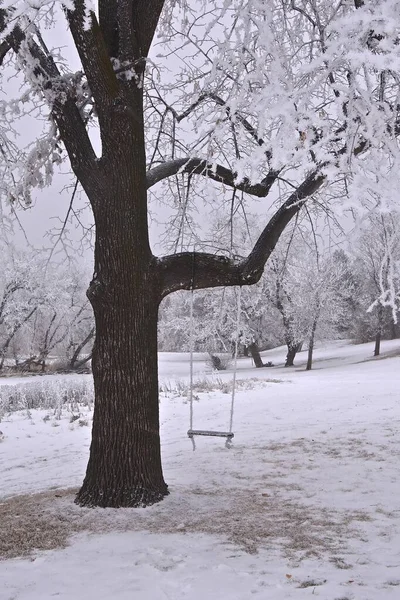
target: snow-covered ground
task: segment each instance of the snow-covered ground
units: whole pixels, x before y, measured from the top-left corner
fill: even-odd
[[[29,557],[0,561],[0,600],[46,600],[54,597],[67,600],[158,599],[225,600],[319,598],[327,600],[383,600],[400,598],[400,340],[382,344],[382,358],[371,360],[373,345],[351,346],[339,341],[316,350],[314,371],[304,372],[306,353],[300,353],[294,369],[278,367],[254,370],[249,359],[240,359],[234,418],[235,444],[228,451],[220,438],[198,438],[195,453],[187,437],[190,410],[186,398],[176,394],[176,381],[186,382],[189,370],[187,354],[160,354],[162,446],[164,471],[171,493],[162,503],[146,509],[124,510],[86,510],[73,505],[73,490],[83,479],[90,441],[90,409],[82,409],[80,418],[71,423],[68,411],[58,420],[48,411],[26,411],[5,416],[1,422],[0,463],[1,482],[0,527],[0,550],[35,545],[31,539],[59,540],[61,545],[70,531],[66,548],[36,551]],[[195,360],[195,378],[199,383],[194,408],[194,428],[227,430],[231,398],[225,388],[233,373],[211,374],[202,355]],[[265,352],[263,358],[277,365],[283,364],[284,348]]]

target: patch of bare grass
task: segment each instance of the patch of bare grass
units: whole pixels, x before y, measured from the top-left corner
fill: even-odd
[[[210,393],[218,391],[226,394],[231,393],[233,384],[231,380],[225,380],[221,378],[213,378],[203,377],[194,380],[192,390],[194,394],[205,393]],[[165,382],[160,385],[159,392],[167,396],[184,397],[188,397],[190,391],[189,382],[178,380],[173,382]],[[260,379],[256,378],[249,378],[245,379],[236,379],[236,390],[251,390],[259,387],[263,387],[269,383],[287,383],[287,381],[277,379],[269,378]]]
[[[322,509],[307,506],[295,500],[281,497],[276,488],[267,494],[254,490],[210,488],[206,489],[198,487],[193,489],[175,488],[172,494],[162,502],[146,509],[86,509],[76,506],[73,502],[76,490],[49,491],[42,493],[9,498],[0,503],[0,558],[5,559],[28,555],[37,550],[46,550],[65,547],[71,535],[79,533],[104,533],[113,531],[138,531],[143,530],[155,533],[203,533],[217,535],[237,545],[248,552],[253,553],[261,546],[277,546],[289,557],[298,560],[311,556],[336,555],[345,547],[347,540],[357,534],[354,525],[359,516]]]
[[[328,581],[326,580],[316,580],[312,579],[310,580],[306,580],[300,583],[297,587],[301,589],[303,589],[311,587],[317,587],[323,585]]]
[[[57,500],[54,492],[45,492],[40,494],[26,495],[13,497],[0,503],[0,559],[8,559],[28,555],[34,550],[48,550],[65,547],[73,529],[69,520],[64,518],[61,512],[53,517],[49,516],[48,506],[51,501]],[[57,497],[70,496],[70,491],[57,492]]]
[[[384,462],[387,457],[387,447],[372,446],[362,439],[354,438],[344,438],[338,437],[333,439],[314,439],[298,438],[290,441],[280,442],[273,442],[267,445],[260,446],[260,450],[267,454],[283,453],[287,455],[294,455],[300,452],[305,455],[323,455],[336,460],[361,459],[364,461]],[[395,450],[391,452],[392,456],[396,451]]]

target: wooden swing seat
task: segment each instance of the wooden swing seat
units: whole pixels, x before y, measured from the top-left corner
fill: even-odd
[[[230,439],[234,438],[234,434],[235,433],[204,430],[197,430],[189,429],[187,433],[188,437],[191,438],[196,435],[204,436],[217,437],[222,437]]]

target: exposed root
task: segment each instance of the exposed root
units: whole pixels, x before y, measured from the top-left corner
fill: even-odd
[[[104,491],[97,488],[93,489],[84,484],[78,493],[74,502],[79,506],[89,508],[142,508],[151,506],[163,500],[169,493],[167,488],[162,492],[155,492],[141,487],[125,490],[118,490],[118,495],[108,491]]]

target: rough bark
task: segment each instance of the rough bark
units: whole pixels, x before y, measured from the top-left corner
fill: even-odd
[[[69,362],[70,369],[74,370],[78,369],[90,360],[91,360],[91,354],[83,359],[79,360],[79,356],[86,345],[94,338],[95,333],[95,329],[93,326],[85,338],[77,345]]]
[[[377,314],[377,328],[375,338],[374,356],[379,356],[380,354],[380,350],[382,334],[383,324],[383,308],[380,304],[378,307]]]
[[[158,381],[156,365],[157,349],[157,314],[161,296],[154,271],[154,261],[149,249],[147,233],[147,218],[143,211],[146,194],[143,178],[132,181],[136,171],[129,168],[130,160],[124,164],[119,156],[119,168],[115,163],[110,166],[108,196],[95,204],[96,237],[95,254],[95,274],[88,291],[95,317],[96,337],[92,355],[92,367],[95,391],[95,407],[90,454],[85,480],[76,500],[82,506],[145,506],[161,500],[168,492],[162,473],[160,450],[158,406]],[[144,160],[143,145],[136,140],[136,165]],[[138,219],[145,227],[139,228],[134,226]],[[126,191],[135,190],[134,198]]]
[[[248,349],[254,362],[256,368],[259,368],[264,367],[257,343],[253,341],[248,347]]]
[[[308,350],[307,359],[306,370],[311,370],[312,368],[313,354],[315,339],[315,335],[317,323],[317,322],[316,318],[313,323],[308,345]]]
[[[95,391],[95,408],[89,461],[84,482],[75,501],[82,506],[125,507],[147,506],[159,501],[169,492],[163,477],[160,451],[158,392],[158,380],[155,362],[157,355],[157,320],[158,298],[151,288],[149,277],[143,277],[141,285],[131,289],[129,302],[123,295],[115,294],[112,301],[94,290],[90,292],[96,319],[96,340],[93,350],[92,363]]]
[[[110,113],[108,145],[114,145],[114,151],[103,156],[102,167],[104,187],[102,197],[91,197],[96,226],[95,273],[87,294],[95,314],[96,336],[92,356],[92,367],[95,391],[95,408],[90,456],[85,479],[76,499],[77,503],[84,506],[128,507],[149,505],[162,499],[169,492],[162,473],[159,431],[157,358],[157,317],[161,294],[156,262],[151,254],[148,237],[146,180],[143,123],[139,124],[126,105],[122,104],[117,109],[120,114]],[[132,91],[133,106],[140,107],[142,100],[140,88]]]
[[[303,343],[297,343],[297,344],[291,341],[287,343],[288,350],[286,358],[285,367],[290,367],[294,366],[294,361],[296,354],[300,351],[302,344]]]

